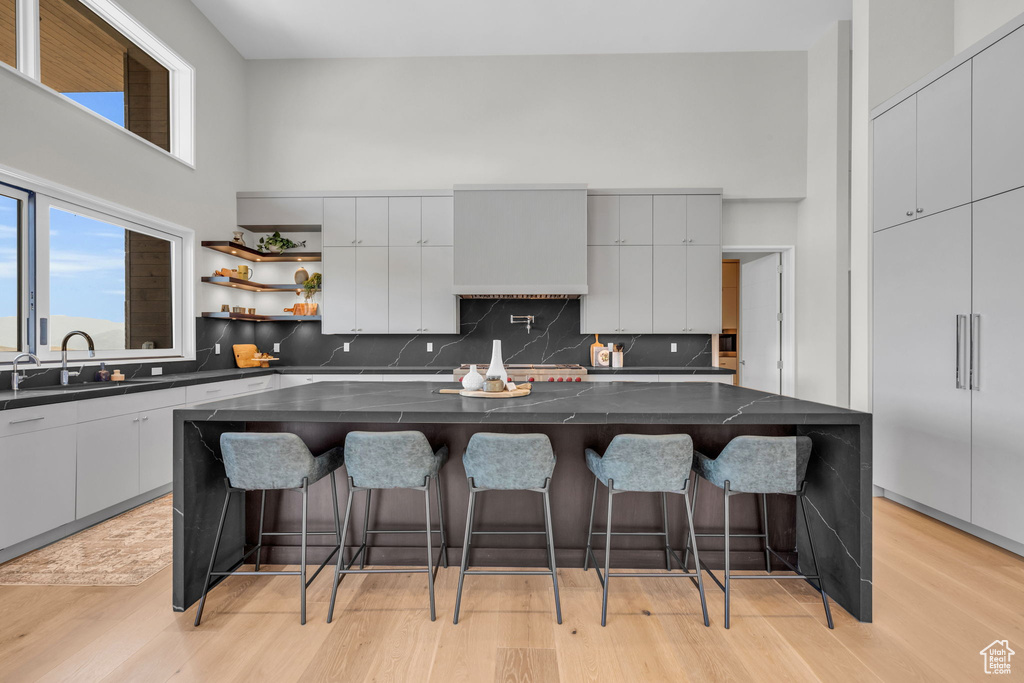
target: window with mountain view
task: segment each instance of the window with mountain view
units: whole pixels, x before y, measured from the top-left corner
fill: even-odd
[[[0,353],[19,351],[21,346],[20,283],[19,253],[20,229],[20,200],[0,193]]]

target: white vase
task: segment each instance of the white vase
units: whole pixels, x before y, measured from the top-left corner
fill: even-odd
[[[481,390],[484,385],[484,377],[479,373],[476,365],[471,365],[468,373],[464,377],[462,383],[463,388],[467,390],[476,391]]]
[[[493,340],[492,355],[488,368],[486,378],[500,378],[503,382],[507,380],[507,375],[502,361],[501,344],[501,340]]]

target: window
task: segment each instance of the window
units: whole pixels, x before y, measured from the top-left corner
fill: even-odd
[[[23,255],[27,194],[0,186],[0,358],[7,358],[25,348],[24,299],[26,273],[23,267]]]
[[[194,69],[111,0],[0,0],[0,60],[30,78],[74,101],[86,109],[189,164],[194,162]]]

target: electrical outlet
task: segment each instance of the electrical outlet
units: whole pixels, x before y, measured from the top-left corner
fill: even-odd
[[[432,352],[433,350],[433,343],[429,342],[427,344],[427,352]]]
[[[345,341],[343,350],[346,354],[347,353],[350,351],[350,343],[346,342]]]
[[[671,342],[670,350],[673,354],[677,352],[677,343],[673,342],[672,344]]]
[[[274,343],[273,346],[273,350],[275,353],[280,352],[280,343]]]
[[[152,376],[157,376],[162,375],[162,367],[151,367],[151,372]]]
[[[221,352],[220,344],[216,343],[214,347],[214,351],[215,355],[219,355]]]

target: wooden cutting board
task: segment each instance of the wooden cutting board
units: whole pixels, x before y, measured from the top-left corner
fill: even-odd
[[[488,392],[480,390],[475,391],[454,389],[441,389],[439,393],[450,394],[459,394],[465,397],[493,398],[513,398],[526,396],[531,393],[532,384],[522,384],[517,386],[515,391]]]
[[[276,358],[267,358],[259,359],[253,358],[257,352],[257,345],[249,344],[234,344],[233,350],[237,367],[242,368],[252,368],[257,367],[268,368],[270,360],[280,360]]]

